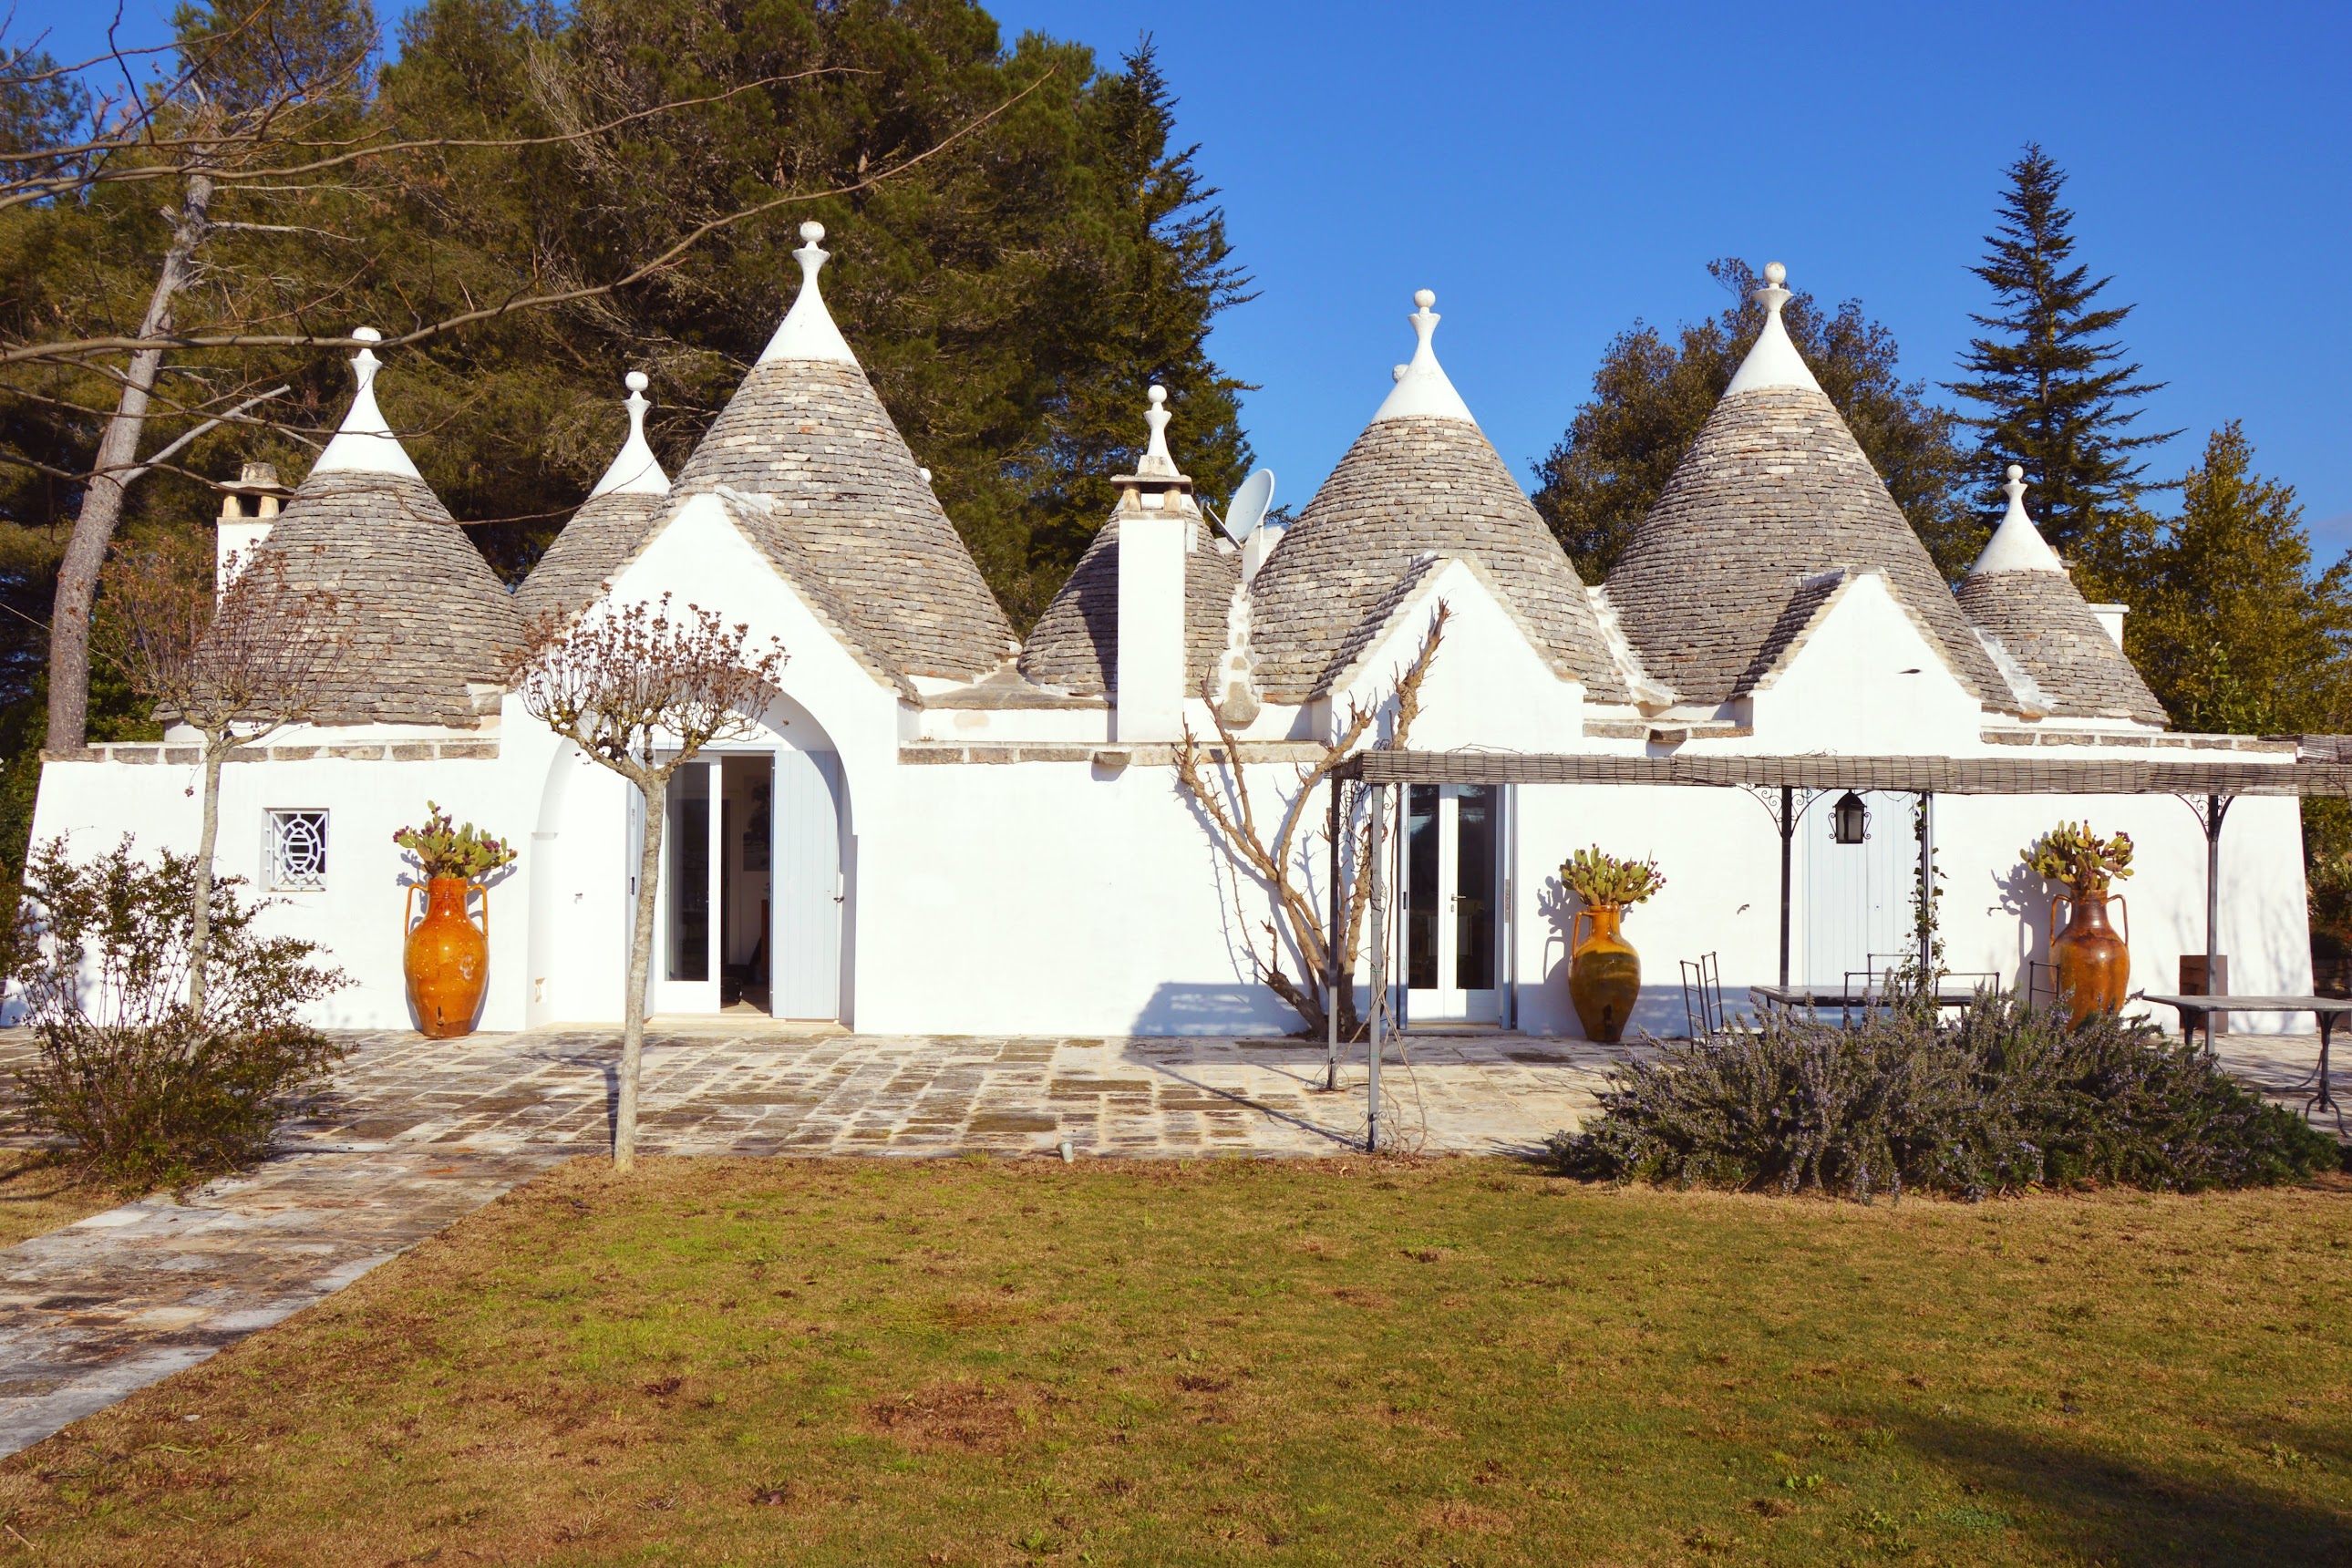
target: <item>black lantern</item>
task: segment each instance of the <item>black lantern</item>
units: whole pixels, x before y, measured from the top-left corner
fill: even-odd
[[[1863,798],[1849,790],[1833,805],[1833,839],[1839,845],[1860,845],[1867,839],[1868,814]]]

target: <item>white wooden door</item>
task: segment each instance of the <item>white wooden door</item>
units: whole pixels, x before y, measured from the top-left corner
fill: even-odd
[[[664,1014],[716,1014],[721,1009],[720,884],[723,848],[719,759],[705,755],[685,764],[673,774],[668,788],[661,858],[659,917],[651,1010]]]
[[[837,752],[783,750],[777,753],[774,784],[773,1014],[779,1018],[834,1020],[841,1014],[842,924],[846,898],[842,853],[840,797],[842,776]]]
[[[1494,785],[1417,784],[1405,788],[1403,839],[1405,925],[1403,960],[1407,1023],[1492,1022],[1500,1018],[1498,967],[1501,948],[1502,789]]]
[[[1867,811],[1867,834],[1862,845],[1843,845],[1834,842],[1834,795],[1822,796],[1807,813],[1801,827],[1801,981],[1819,990],[1845,986],[1849,973],[1859,987],[1864,971],[1878,976],[1906,963],[1918,854],[1913,826],[1914,795],[1872,792],[1863,796]]]

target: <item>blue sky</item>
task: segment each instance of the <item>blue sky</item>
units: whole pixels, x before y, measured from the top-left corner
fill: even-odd
[[[1008,40],[1027,28],[1086,41],[1111,58],[1150,29],[1259,298],[1225,317],[1212,345],[1223,364],[1260,387],[1245,402],[1250,436],[1289,502],[1302,502],[1362,426],[1412,343],[1403,318],[1415,287],[1438,291],[1441,359],[1521,479],[1567,425],[1607,339],[1638,317],[1670,325],[1725,302],[1703,266],[1721,254],[1786,261],[1793,281],[1832,300],[1856,296],[1897,335],[1910,377],[1947,380],[1987,291],[1966,269],[1980,252],[2004,164],[2034,138],[2070,172],[2080,256],[2138,308],[2124,336],[2152,378],[2167,381],[2145,422],[2186,430],[2153,464],[2175,476],[2214,425],[2242,418],[2264,470],[2297,486],[2326,557],[2352,547],[2352,6],[2117,5],[1634,5],[1138,3],[1131,0],[997,0]],[[103,26],[102,12],[32,0],[13,31],[56,27],[58,53]],[[127,0],[126,32],[158,28],[164,0]]]

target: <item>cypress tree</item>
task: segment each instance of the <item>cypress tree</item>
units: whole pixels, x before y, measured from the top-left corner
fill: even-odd
[[[1971,270],[1993,289],[1996,312],[1971,318],[1990,335],[1973,338],[1960,363],[1965,377],[1948,388],[1982,410],[1966,420],[1980,433],[1974,471],[1983,477],[1974,504],[1983,527],[1996,525],[2007,504],[1998,481],[2010,463],[2021,464],[2032,480],[2039,523],[2047,540],[2104,592],[2122,584],[2132,542],[2123,521],[2143,483],[2136,453],[2168,440],[2178,431],[2133,433],[2137,400],[2165,384],[2140,380],[2141,367],[2113,335],[2135,307],[2097,302],[2112,278],[2092,279],[2088,266],[2074,261],[2074,211],[2059,204],[2065,174],[2038,144],[2030,143],[2006,172],[2009,181],[1984,259]]]

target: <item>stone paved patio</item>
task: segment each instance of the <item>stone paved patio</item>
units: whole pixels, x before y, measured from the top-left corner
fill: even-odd
[[[1340,1093],[1325,1093],[1323,1049],[1292,1040],[1022,1038],[971,1037],[879,1037],[779,1027],[761,1019],[759,1028],[658,1027],[648,1037],[644,1077],[644,1147],[666,1153],[933,1155],[961,1151],[1051,1152],[1066,1139],[1078,1153],[1101,1155],[1336,1154],[1361,1145],[1366,1113],[1361,1047],[1343,1068]],[[362,1036],[330,1104],[285,1132],[288,1147],[373,1149],[425,1144],[487,1150],[606,1150],[618,1051],[611,1031],[557,1029],[436,1042],[404,1033]],[[1383,1101],[1401,1146],[1430,1152],[1524,1152],[1591,1110],[1606,1070],[1633,1049],[1486,1034],[1414,1037],[1383,1070]]]
[[[312,1115],[283,1131],[281,1154],[252,1175],[203,1188],[185,1205],[152,1196],[0,1252],[0,1454],[12,1453],[309,1305],[563,1158],[607,1150],[618,1041],[607,1029],[555,1029],[438,1042],[403,1033],[366,1034]],[[655,1027],[646,1054],[645,1148],[656,1153],[933,1156],[974,1150],[1053,1157],[1066,1140],[1077,1156],[1216,1157],[1339,1154],[1361,1146],[1365,1103],[1360,1048],[1343,1070],[1339,1093],[1324,1092],[1322,1050],[1296,1041],[872,1037],[775,1026],[762,1020]],[[1413,1037],[1383,1074],[1385,1113],[1399,1147],[1427,1152],[1524,1152],[1591,1111],[1607,1071],[1636,1048],[1486,1034]],[[2309,1095],[2315,1037],[2234,1035],[2220,1041],[2223,1065],[2251,1085],[2298,1107]],[[21,1037],[0,1037],[0,1071],[30,1048]]]

